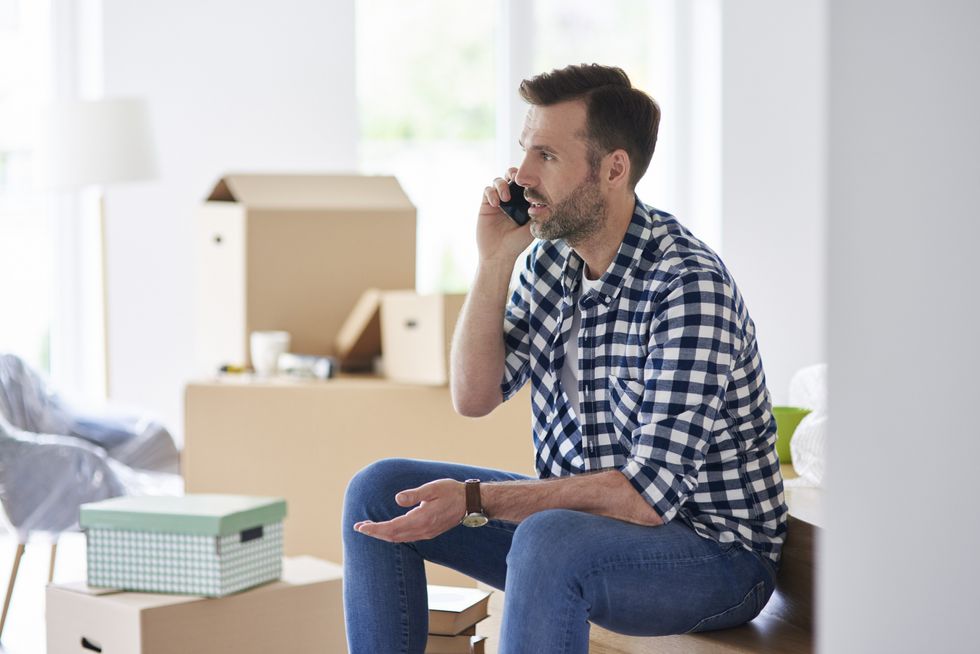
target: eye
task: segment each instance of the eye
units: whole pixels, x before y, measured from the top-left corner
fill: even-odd
[[[545,151],[541,151],[541,156],[542,160],[547,161],[551,161],[555,159],[554,155],[550,153]]]

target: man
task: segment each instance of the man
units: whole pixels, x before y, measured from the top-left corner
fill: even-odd
[[[478,221],[479,270],[457,326],[452,356],[452,395],[457,410],[467,416],[484,416],[530,381],[538,479],[470,466],[407,460],[384,460],[358,473],[348,488],[344,520],[346,615],[351,653],[422,652],[427,639],[424,559],[446,565],[506,591],[500,652],[588,652],[589,621],[621,633],[655,635],[725,628],[751,620],[771,596],[785,530],[785,507],[775,448],[775,427],[752,323],[732,278],[718,256],[670,216],[640,203],[633,191],[653,156],[660,109],[618,69],[584,64],[525,79],[519,91],[530,106],[521,137],[525,158],[485,190]],[[510,198],[511,179],[525,188],[531,223],[520,228],[498,207]],[[507,302],[512,269],[534,237],[540,238],[524,261],[519,284]]]

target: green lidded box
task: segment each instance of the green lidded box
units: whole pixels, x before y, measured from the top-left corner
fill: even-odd
[[[81,505],[80,526],[86,531],[88,579],[89,586],[120,588],[124,590],[220,597],[281,578],[283,552],[282,521],[286,513],[285,500],[277,498],[206,494],[191,494],[183,496],[127,496]]]

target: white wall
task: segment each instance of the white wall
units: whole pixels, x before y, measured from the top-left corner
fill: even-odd
[[[756,326],[769,388],[776,403],[788,402],[788,385],[793,372],[804,366],[825,360],[825,228],[825,144],[826,99],[825,0],[742,0],[722,3],[722,255],[741,289]]]
[[[161,177],[158,181],[108,190],[106,201],[109,288],[110,392],[113,400],[144,407],[159,414],[174,431],[182,432],[182,390],[193,369],[194,335],[194,265],[192,237],[194,211],[219,176],[226,171],[354,171],[357,133],[354,84],[354,0],[290,0],[174,2],[170,0],[104,0],[104,83],[106,96],[136,95],[148,98],[160,154]]]
[[[980,435],[975,413],[980,393],[980,356],[977,259],[980,242],[980,130],[977,119],[980,109],[980,4],[971,1],[833,0],[829,6],[829,197],[830,399],[833,413],[829,463],[827,533],[821,544],[819,572],[819,651],[824,652],[977,652],[976,621],[980,583],[980,513],[977,508]]]

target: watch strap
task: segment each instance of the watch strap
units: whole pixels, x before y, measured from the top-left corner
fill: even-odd
[[[477,513],[483,513],[483,511],[480,489],[480,479],[467,479],[465,483],[466,514]]]

